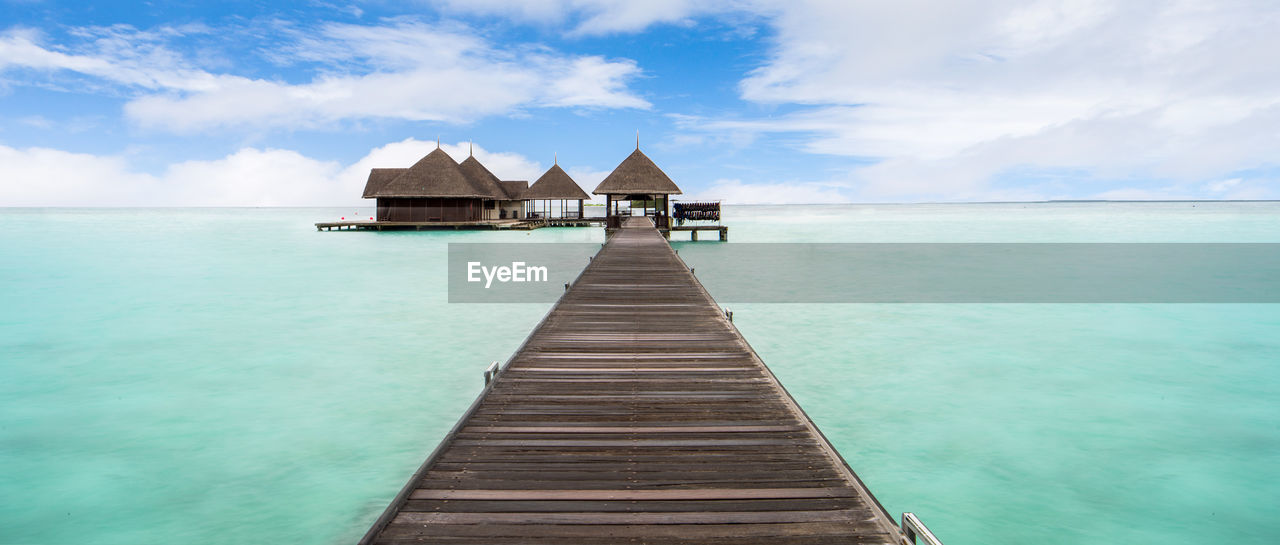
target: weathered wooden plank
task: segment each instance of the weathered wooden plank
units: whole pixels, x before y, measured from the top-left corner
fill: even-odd
[[[691,472],[708,471],[713,472],[742,470],[715,460],[689,460],[677,459],[649,462],[621,460],[609,461],[598,460],[592,461],[575,458],[571,461],[518,461],[489,462],[473,460],[459,462],[441,461],[433,466],[432,471],[483,471],[487,472],[514,471],[579,471],[602,472],[627,471],[642,473],[660,473],[672,471],[687,471]],[[750,464],[749,471],[796,471],[817,469],[811,460],[793,461],[765,461],[757,460]]]
[[[792,511],[843,510],[861,508],[864,504],[856,498],[806,498],[800,499],[696,500],[634,501],[508,500],[409,500],[400,511],[439,512],[667,512],[769,511]]]
[[[640,538],[647,542],[652,538],[682,538],[687,543],[702,543],[709,538],[735,537],[742,543],[753,543],[747,538],[769,538],[785,536],[842,536],[846,543],[892,543],[881,533],[867,532],[867,524],[859,522],[816,522],[812,523],[743,524],[635,525],[565,525],[483,524],[435,525],[404,523],[393,523],[383,532],[392,539],[416,536],[419,543],[436,541],[437,536],[534,538],[553,537],[563,539],[562,543],[574,543],[569,538],[589,538],[610,540]]]
[[[691,374],[736,372],[749,373],[755,372],[755,370],[747,367],[690,367],[674,366],[648,367],[618,367],[614,368],[596,367],[521,367],[513,370],[517,372],[544,373],[583,374],[630,374],[653,373],[687,373]]]
[[[839,479],[839,472],[830,468],[804,468],[789,470],[776,469],[758,470],[754,467],[735,470],[731,467],[690,469],[686,466],[670,467],[664,464],[656,466],[667,470],[641,472],[634,468],[608,471],[576,469],[561,470],[541,469],[534,472],[490,469],[481,470],[470,468],[458,470],[433,469],[427,477],[432,480],[443,479],[463,480],[468,479],[478,479],[512,481],[552,481],[556,482],[626,480],[641,482],[676,481],[705,482],[709,479],[718,479],[727,482],[741,481],[746,482],[765,480],[771,481],[780,480],[786,481],[824,479]]]
[[[848,488],[839,487],[817,488],[794,488],[718,488],[663,490],[626,490],[622,489],[606,490],[574,489],[518,490],[495,489],[477,490],[417,489],[410,495],[411,499],[475,500],[539,500],[618,501],[698,500],[755,499],[822,498],[857,497],[856,492]]]
[[[680,426],[541,426],[533,425],[509,426],[472,426],[464,428],[463,432],[482,433],[578,433],[639,434],[674,433],[737,433],[760,432],[789,432],[802,431],[804,427],[797,425],[762,425]]]
[[[632,537],[618,537],[606,535],[588,536],[589,537],[535,536],[505,537],[497,536],[464,537],[460,536],[433,536],[428,543],[440,545],[664,545],[688,545],[690,540],[677,536],[663,537],[654,536]],[[836,534],[829,535],[768,536],[764,537],[720,536],[704,536],[697,540],[697,545],[854,545],[866,543],[883,543],[872,536],[852,536]],[[388,536],[379,542],[391,545],[420,545],[428,541],[418,535]]]
[[[823,510],[819,511],[765,511],[743,512],[670,512],[618,513],[596,512],[561,513],[514,513],[492,512],[467,513],[423,512],[402,512],[393,522],[397,524],[491,524],[622,525],[719,524],[762,524],[828,522],[846,522],[853,519],[857,514],[850,510]]]
[[[795,424],[775,424],[781,420],[764,418],[736,420],[716,419],[697,420],[690,418],[684,418],[678,421],[632,422],[626,417],[610,420],[607,415],[598,419],[587,421],[576,421],[568,419],[555,420],[549,419],[527,420],[521,420],[510,418],[500,414],[496,414],[487,419],[472,418],[468,422],[473,426],[480,427],[494,425],[489,422],[496,422],[503,426],[520,427],[535,427],[539,426],[554,427],[601,427],[597,422],[603,423],[607,426],[625,424],[629,427],[643,428],[652,427],[670,427],[674,428],[693,427],[740,427],[770,425],[790,426]]]
[[[820,479],[815,477],[804,480],[769,478],[759,478],[751,480],[737,480],[729,478],[718,478],[696,479],[690,478],[659,481],[629,479],[625,477],[598,480],[545,480],[471,479],[463,480],[441,479],[424,479],[417,481],[420,486],[453,490],[492,489],[496,487],[504,487],[511,490],[534,490],[549,489],[569,485],[587,489],[611,490],[626,487],[635,490],[698,490],[712,488],[732,489],[741,488],[792,487],[838,487],[842,484],[840,479]]]
[[[483,462],[495,464],[543,461],[558,462],[572,460],[584,463],[606,462],[610,463],[627,462],[651,464],[702,463],[737,464],[748,464],[782,462],[803,463],[813,465],[821,465],[814,452],[782,452],[722,451],[708,452],[690,451],[663,453],[627,452],[583,452],[565,453],[554,451],[531,452],[527,451],[512,451],[490,452],[451,450],[440,457],[438,461],[456,463]]]

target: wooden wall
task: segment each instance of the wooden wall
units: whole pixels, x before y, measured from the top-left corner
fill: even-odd
[[[377,198],[377,221],[417,222],[430,222],[435,221],[448,222],[477,221],[482,219],[483,210],[480,199],[466,198]]]

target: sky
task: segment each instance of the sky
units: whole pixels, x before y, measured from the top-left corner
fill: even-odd
[[[1280,2],[1262,1],[1051,1],[655,0],[225,1],[80,2],[0,0],[0,206],[356,206],[370,167],[407,167],[440,144],[458,161],[473,153],[500,178],[533,181],[556,160],[588,192],[634,149],[638,132],[641,148],[691,197],[738,203],[1034,201],[1058,199],[1280,199]]]

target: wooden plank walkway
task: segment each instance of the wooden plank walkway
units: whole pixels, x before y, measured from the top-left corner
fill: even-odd
[[[783,389],[648,220],[635,217],[610,240],[360,543],[536,543],[559,544],[671,543],[739,544],[762,543],[900,543],[901,537],[893,521]]]

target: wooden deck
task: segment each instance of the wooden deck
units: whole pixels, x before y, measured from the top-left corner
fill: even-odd
[[[670,543],[733,544],[768,543],[900,543],[901,535],[892,520],[793,401],[647,219],[633,217],[610,240],[370,530],[360,543],[538,543],[557,544]]]
[[[563,226],[578,227],[601,226],[605,224],[607,218],[601,217],[584,217],[580,218],[549,218],[541,220],[550,226]]]
[[[314,224],[319,231],[341,230],[414,230],[467,229],[532,229],[540,226],[525,220],[513,219],[501,219],[499,220],[485,220],[452,222],[438,221],[416,222],[394,221],[350,220],[331,222],[320,222]]]
[[[519,230],[529,230],[545,227],[586,227],[605,224],[605,217],[588,217],[586,218],[540,218],[485,220],[458,222],[444,222],[440,221],[420,222],[356,220],[314,223],[318,231],[342,230],[425,230],[464,229]]]
[[[704,231],[712,231],[717,233],[720,241],[728,241],[728,227],[721,225],[684,225],[682,226],[673,226],[668,230],[673,233],[676,232],[687,231],[691,233],[691,241],[699,241],[699,232]]]

